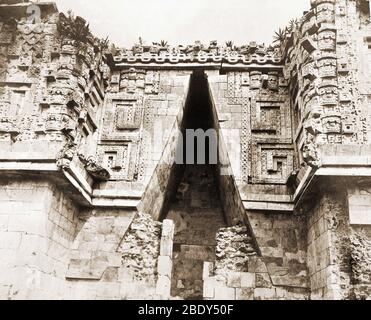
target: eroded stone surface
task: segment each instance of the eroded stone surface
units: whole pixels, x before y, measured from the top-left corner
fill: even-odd
[[[147,45],[140,43],[128,49],[119,48],[93,36],[84,18],[58,13],[54,3],[37,3],[42,14],[39,20],[27,15],[28,1],[6,0],[0,6],[0,260],[0,299],[168,299],[175,296],[212,299],[370,299],[371,194],[369,165],[371,161],[369,106],[371,90],[369,5],[365,0],[314,0],[299,21],[293,20],[271,46],[254,43],[236,47],[232,42],[170,46],[164,41]],[[201,124],[204,102],[210,107],[207,128],[215,128],[219,134],[218,162],[213,179],[209,171],[186,169],[186,174],[178,189],[175,203],[170,201],[176,185],[175,151],[181,138],[180,130]],[[186,125],[183,119],[193,105],[198,112]],[[201,95],[206,91],[203,102],[193,98]],[[167,213],[170,220],[158,223]],[[194,78],[202,81],[190,86]]]
[[[216,274],[220,274],[222,275],[227,272],[233,271],[238,272],[247,272],[249,269],[249,257],[256,256],[257,253],[251,238],[249,235],[246,227],[240,225],[240,226],[229,228],[219,230],[219,231],[216,237],[217,244],[216,251],[216,261],[215,265],[216,269]]]
[[[365,299],[369,298],[371,293],[370,289],[371,277],[371,243],[369,237],[361,231],[355,231],[351,238],[352,247],[351,252],[351,260],[352,270],[354,278],[356,285],[354,292],[355,296],[359,299]]]
[[[172,292],[173,297],[179,296],[186,299],[201,299],[203,290],[203,267],[205,261],[215,261],[216,235],[220,227],[224,226],[224,221],[223,214],[218,195],[212,169],[211,167],[199,165],[194,165],[186,168],[176,196],[171,205],[167,218],[175,221],[174,251],[173,255],[174,267],[173,265]]]
[[[128,232],[123,239],[118,250],[122,255],[123,266],[131,275],[134,281],[142,282],[141,281],[155,282],[157,278],[157,258],[159,255],[160,249],[161,229],[161,225],[153,221],[149,215],[138,213],[138,215],[134,220],[130,227]]]

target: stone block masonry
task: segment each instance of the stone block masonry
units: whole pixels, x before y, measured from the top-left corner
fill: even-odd
[[[186,168],[182,179],[179,185],[176,196],[172,200],[167,218],[173,220],[175,224],[174,244],[170,249],[172,252],[173,263],[171,293],[172,297],[188,299],[202,299],[203,283],[202,275],[204,261],[215,261],[215,247],[216,243],[215,238],[218,229],[225,225],[211,166],[201,165],[193,165]]]
[[[125,211],[107,211],[97,210],[93,212],[79,209],[54,186],[46,181],[12,181],[2,182],[0,192],[0,219],[1,223],[0,236],[1,243],[0,278],[0,299],[143,299],[170,298],[171,260],[171,252],[160,244],[162,239],[172,242],[172,221],[165,221],[161,236],[161,224],[155,222],[147,215]]]
[[[2,256],[0,265],[1,273],[0,283],[2,288],[1,293],[1,299],[58,299],[69,294],[69,286],[65,279],[67,263],[67,257],[70,251],[70,246],[77,233],[78,217],[78,211],[75,205],[48,181],[36,180],[29,181],[21,180],[2,181],[0,192],[0,216],[1,222],[0,240],[1,246],[0,250]]]
[[[80,231],[72,244],[71,257],[68,270],[65,278],[72,279],[100,280],[103,276],[108,267],[120,267],[122,256],[117,251],[120,244],[132,222],[136,213],[135,212],[109,211],[95,210],[85,217],[81,215],[79,226]]]
[[[293,216],[278,215],[265,212],[256,212],[248,211],[247,213],[251,221],[262,256],[262,261],[264,261],[273,284],[279,286],[302,289],[304,290],[309,288],[308,279],[306,245],[306,236],[307,236],[305,216],[297,214]]]
[[[220,230],[217,236],[216,263],[205,262],[203,271],[204,285],[204,299],[211,300],[303,300],[309,300],[310,292],[307,286],[300,283],[295,283],[295,277],[289,275],[289,270],[281,268],[281,276],[277,276],[278,274],[276,265],[272,266],[272,257],[265,256],[261,257],[255,251],[251,238],[246,236],[247,231],[246,227],[239,226]]]
[[[84,18],[58,12],[55,3],[38,2],[42,19],[29,19],[29,1],[2,0],[0,11],[0,299],[226,299],[230,300],[317,299],[371,299],[371,168],[370,66],[371,44],[370,11],[367,0],[308,0],[308,9],[299,20],[292,20],[272,45],[267,46],[254,42],[240,46],[215,42],[173,46],[166,42],[134,45],[130,48],[120,48],[94,36]],[[190,128],[214,129],[218,136],[218,164],[182,165],[174,162],[182,148],[184,158],[190,158],[182,144],[183,133]]]

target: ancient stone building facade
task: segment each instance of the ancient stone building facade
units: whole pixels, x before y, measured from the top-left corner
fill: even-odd
[[[263,46],[254,42],[238,48],[231,43],[222,46],[217,43],[170,47],[167,43],[139,44],[128,50],[118,48],[93,36],[82,18],[60,14],[53,3],[33,3],[19,0],[2,0],[0,4],[0,299],[7,299],[366,299],[371,297],[371,41],[369,2],[365,0],[312,0],[303,16],[289,25],[274,46]],[[186,129],[215,129],[218,137],[217,163],[201,165],[175,162]]]

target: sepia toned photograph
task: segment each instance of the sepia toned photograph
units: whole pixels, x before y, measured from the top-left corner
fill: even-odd
[[[72,0],[37,1],[19,0],[0,0],[0,300],[105,300],[144,301],[135,311],[139,315],[161,315],[164,319],[181,314],[231,315],[240,300],[371,300],[371,33],[369,0]],[[199,301],[201,308],[185,303],[180,310],[162,301]]]

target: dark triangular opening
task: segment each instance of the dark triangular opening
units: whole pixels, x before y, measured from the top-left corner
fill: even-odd
[[[209,144],[211,140],[206,138],[205,151],[195,148],[193,165],[190,160],[189,153],[184,140],[183,146],[183,164],[175,165],[170,183],[171,187],[175,192],[169,192],[166,210],[162,216],[174,220],[176,227],[176,232],[174,238],[173,269],[172,282],[172,296],[187,299],[202,299],[203,293],[203,282],[202,278],[204,261],[215,262],[216,233],[219,229],[226,226],[223,209],[219,196],[218,181],[216,177],[218,170],[217,164],[209,164],[210,154]],[[191,78],[190,87],[182,124],[183,140],[187,137],[186,129],[203,130],[214,129],[216,125],[214,119],[207,78],[203,71],[195,71]],[[205,152],[206,164],[197,164],[199,152]]]

